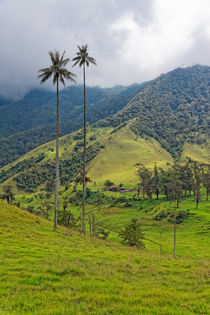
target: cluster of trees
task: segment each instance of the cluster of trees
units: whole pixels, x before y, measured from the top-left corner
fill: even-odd
[[[44,153],[40,153],[37,157],[32,157],[28,159],[24,159],[24,160],[19,162],[13,166],[5,170],[2,170],[0,174],[0,183],[2,183],[14,175],[21,172],[26,171],[35,165],[36,165],[40,162],[45,158],[45,154]]]
[[[156,164],[153,170],[147,168],[143,166],[139,168],[138,173],[139,178],[140,182],[137,186],[138,193],[142,192],[143,196],[147,195],[147,197],[152,198],[152,194],[155,194],[158,200],[160,193],[165,195],[167,199],[171,201],[176,199],[177,203],[177,207],[178,207],[182,197],[183,196],[191,195],[193,193],[197,208],[201,197],[201,188],[204,187],[206,194],[206,199],[207,201],[210,189],[210,164],[201,164],[197,162],[189,160],[184,164],[176,164],[167,170],[164,170],[160,168],[158,169]]]

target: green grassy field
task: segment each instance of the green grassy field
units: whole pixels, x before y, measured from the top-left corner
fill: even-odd
[[[173,160],[169,153],[161,147],[159,143],[153,139],[148,137],[145,139],[138,137],[127,126],[113,134],[109,135],[104,138],[104,148],[92,162],[88,167],[88,174],[92,180],[97,182],[100,186],[105,180],[110,179],[118,184],[123,183],[130,185],[136,184],[138,180],[137,175],[138,164],[140,163],[153,169],[155,161],[159,167],[166,168],[168,163],[173,164]]]
[[[186,157],[190,157],[191,159],[195,161],[199,161],[201,163],[205,163],[209,164],[210,162],[210,142],[208,139],[205,143],[201,145],[193,144],[186,143],[184,146],[182,156],[183,161]]]
[[[91,190],[91,196],[86,199],[86,212],[90,212],[95,215],[98,222],[102,224],[110,233],[108,238],[110,241],[121,242],[118,233],[132,218],[140,219],[145,236],[149,240],[145,241],[146,245],[148,249],[158,253],[160,249],[163,254],[169,255],[173,253],[173,216],[174,209],[176,202],[169,203],[164,196],[160,196],[159,201],[156,200],[154,194],[152,200],[145,200],[140,197],[141,201],[135,200],[136,196],[135,192],[128,193],[108,192],[103,192],[97,187],[87,185]],[[193,196],[187,198],[182,201],[177,210],[177,214],[182,211],[186,213],[182,223],[177,224],[177,257],[202,258],[209,258],[210,234],[210,202],[205,200],[206,196],[203,194],[197,210]],[[26,195],[16,195],[16,202],[20,203],[21,208],[35,211],[41,207],[44,200],[36,194],[28,194]],[[81,215],[82,203],[82,197],[79,197],[77,205],[73,203],[68,203],[68,209],[77,217]],[[66,191],[63,190],[59,197],[59,202],[60,208],[62,210],[63,200],[66,196],[67,200],[76,194],[72,192],[72,186]],[[53,211],[54,195],[49,200],[52,204],[50,217],[53,221]],[[156,219],[157,215],[164,213],[163,219]],[[86,219],[86,228],[88,234],[89,232],[89,225]],[[82,186],[78,186],[76,190],[82,192]],[[125,206],[128,201],[129,206]]]
[[[52,232],[52,223],[28,213],[13,206],[9,206],[0,201],[0,302],[0,314],[116,314],[209,314],[208,293],[208,260],[203,253],[207,248],[202,249],[204,243],[199,241],[205,236],[197,233],[197,244],[200,244],[200,252],[196,249],[196,255],[191,255],[192,258],[180,257],[174,260],[171,255],[161,255],[148,248],[144,250],[132,249],[113,242],[99,240],[93,237],[83,236],[76,232],[60,227],[57,232]],[[189,224],[188,233],[192,232],[191,218],[183,224],[182,238]],[[187,236],[188,248],[195,246],[196,238],[196,232],[192,238],[192,243]],[[204,225],[197,217],[195,225]],[[118,218],[121,223],[123,214],[118,213]],[[207,212],[204,208],[200,211],[200,216]]]

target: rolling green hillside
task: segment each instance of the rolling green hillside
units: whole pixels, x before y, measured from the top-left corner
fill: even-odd
[[[115,184],[125,183],[132,186],[138,182],[137,174],[137,170],[140,164],[153,168],[155,163],[156,162],[159,167],[167,168],[167,163],[173,163],[173,159],[167,151],[163,149],[157,141],[149,137],[147,139],[137,136],[130,130],[129,126],[127,126],[114,133],[107,135],[103,140],[104,147],[97,156],[97,157],[92,160],[88,168],[88,174],[92,180],[102,185],[107,179],[111,179]]]
[[[208,298],[208,261],[204,259],[179,258],[175,260],[170,256],[161,256],[146,250],[140,250],[124,247],[115,243],[100,240],[93,237],[83,236],[78,233],[60,227],[57,232],[53,232],[51,223],[17,208],[13,206],[9,206],[0,201],[0,289],[0,314],[20,315],[29,314],[84,314],[88,313],[95,314],[142,314],[208,314],[209,309]]]
[[[210,141],[206,139],[205,143],[201,144],[202,145],[186,143],[185,144],[183,148],[183,152],[181,157],[183,161],[186,157],[190,157],[192,160],[199,161],[200,163],[204,163],[209,164],[210,162]]]
[[[144,136],[147,135],[157,140],[175,159],[179,159],[182,153],[185,142],[196,143],[204,142],[209,136],[210,100],[210,67],[197,65],[192,67],[184,68],[179,68],[161,76],[147,84],[143,90],[136,94],[127,106],[113,116],[97,123],[100,126],[111,126],[116,127],[123,126],[131,119],[136,118],[130,127],[136,135]]]
[[[130,129],[130,125],[134,122],[131,120],[129,125],[118,130],[107,128],[99,128],[89,127],[88,132],[87,168],[88,174],[93,182],[100,186],[108,179],[114,181],[115,185],[122,183],[131,186],[135,185],[138,181],[137,174],[137,170],[141,164],[152,169],[156,163],[158,167],[167,168],[169,164],[172,165],[174,161],[173,157],[153,138],[147,136],[143,138],[137,135]],[[0,185],[12,180],[14,184],[18,187],[20,191],[34,192],[45,184],[49,180],[54,178],[55,143],[52,141],[37,148],[15,161],[0,169]],[[66,136],[62,137],[60,143],[60,172],[62,185],[74,181],[81,171],[82,167],[82,154],[83,150],[82,143],[82,131],[78,131]],[[182,156],[183,161],[188,157],[196,161],[206,163],[210,163],[210,149],[209,140],[204,144],[185,144]]]

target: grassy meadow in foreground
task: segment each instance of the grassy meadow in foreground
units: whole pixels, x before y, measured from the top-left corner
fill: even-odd
[[[57,232],[52,232],[52,223],[28,213],[13,206],[9,206],[5,203],[0,202],[0,290],[0,314],[123,314],[208,314],[208,261],[204,259],[179,258],[175,260],[170,256],[162,256],[149,250],[139,250],[122,246],[119,244],[81,235],[77,232],[71,231],[60,227]]]
[[[164,196],[160,196],[159,200],[156,200],[154,194],[152,200],[140,198],[141,202],[134,192],[123,193],[115,192],[104,192],[100,189],[89,184],[88,187],[90,195],[86,197],[86,211],[94,215],[98,223],[102,225],[109,233],[108,240],[120,243],[119,232],[133,218],[140,219],[141,225],[146,238],[145,243],[147,249],[153,251],[167,255],[173,254],[173,215],[176,202],[169,203]],[[197,209],[193,196],[184,198],[175,212],[184,214],[182,222],[177,224],[177,257],[200,258],[209,258],[210,234],[210,202],[205,200],[206,197],[204,193]],[[42,205],[43,199],[36,194],[29,194],[27,195],[16,195],[16,201],[20,204],[21,208],[38,210]],[[67,211],[72,211],[76,218],[81,215],[82,201],[82,186],[77,186],[77,197],[76,201],[68,204]],[[63,201],[63,197],[69,199],[75,195],[71,186],[68,191],[63,191],[59,198],[60,209],[62,209]],[[50,200],[52,205],[51,210],[51,218],[53,221],[53,204],[54,198],[53,194]],[[86,217],[86,232],[89,233],[88,214]]]

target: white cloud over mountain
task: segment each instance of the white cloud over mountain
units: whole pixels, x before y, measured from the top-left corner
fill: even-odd
[[[0,27],[1,43],[0,56],[1,60],[0,75],[0,96],[19,97],[31,88],[38,86],[37,73],[38,69],[49,65],[48,51],[57,49],[61,52],[65,50],[67,55],[73,58],[77,49],[77,45],[88,44],[90,53],[97,61],[98,66],[88,70],[87,84],[92,85],[111,86],[117,84],[129,84],[149,80],[162,73],[179,66],[187,66],[197,63],[210,65],[210,0],[105,0],[83,0],[79,2],[75,0],[0,0]],[[78,83],[82,82],[79,70],[74,69],[78,76]]]

